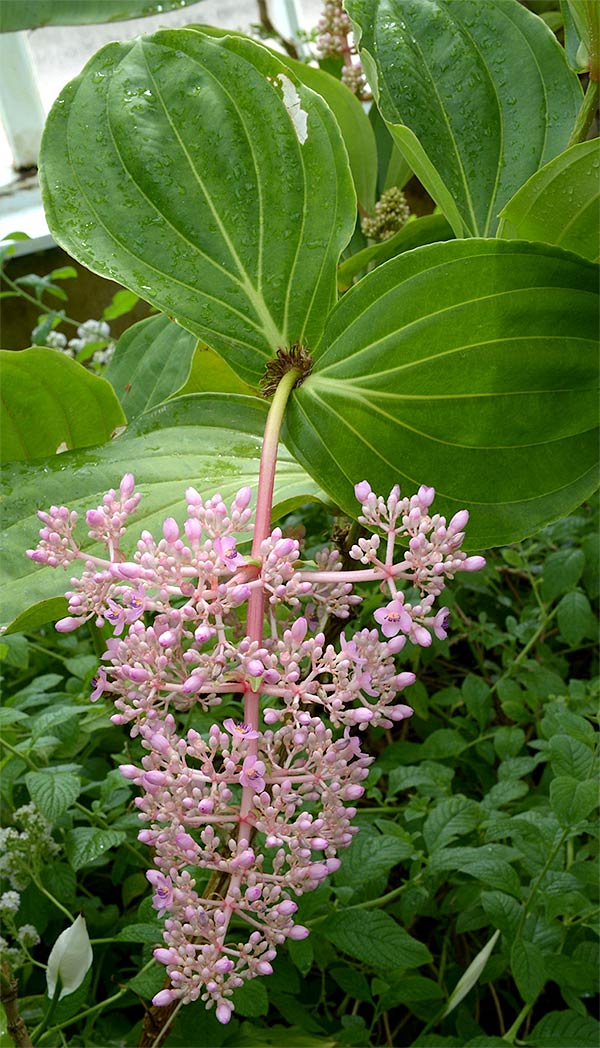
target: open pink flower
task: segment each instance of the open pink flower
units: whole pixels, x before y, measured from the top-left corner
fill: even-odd
[[[223,721],[224,728],[232,735],[235,740],[245,739],[248,740],[260,738],[260,732],[254,729],[250,725],[235,722],[232,718],[228,718]]]
[[[261,793],[265,788],[265,781],[264,776],[265,770],[265,764],[254,756],[247,756],[244,760],[240,777],[240,783],[245,787],[250,787],[254,792]]]
[[[380,624],[382,632],[384,636],[390,638],[395,636],[400,631],[407,633],[411,630],[412,620],[410,616],[403,606],[403,595],[400,594],[384,608],[380,608],[375,611],[374,616],[375,620]]]

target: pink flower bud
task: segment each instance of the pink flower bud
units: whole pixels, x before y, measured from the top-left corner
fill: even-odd
[[[163,1007],[169,1005],[176,999],[176,995],[175,991],[169,989],[165,989],[158,992],[152,999],[152,1004],[158,1007]]]
[[[297,911],[298,907],[296,903],[291,900],[285,900],[278,904],[277,909],[280,914],[284,916],[291,916]]]
[[[93,528],[101,527],[105,523],[106,517],[101,511],[92,509],[86,512],[86,521],[89,526]]]
[[[135,484],[135,479],[133,473],[126,473],[123,477],[120,483],[120,495],[123,500],[128,499],[132,494]]]
[[[414,714],[414,710],[409,705],[399,704],[385,710],[387,714],[393,721],[399,721],[410,717]]]
[[[225,974],[230,971],[234,968],[234,963],[229,958],[223,957],[216,961],[213,969],[219,974]]]
[[[86,621],[84,617],[78,618],[68,616],[56,622],[55,629],[59,632],[70,632],[76,629]]]
[[[261,975],[265,976],[273,974],[273,969],[270,963],[266,961],[261,960],[256,963],[256,969]]]
[[[300,644],[304,641],[308,628],[308,624],[306,618],[300,617],[292,624],[290,632],[295,643]]]
[[[360,707],[360,708],[350,711],[348,716],[351,716],[354,723],[365,723],[369,721],[373,718],[373,711],[365,707]]]
[[[364,793],[364,788],[357,784],[350,784],[346,786],[343,792],[344,799],[354,800],[359,799]]]
[[[448,525],[448,534],[452,535],[463,531],[469,519],[469,512],[466,510],[461,510],[452,517]]]
[[[172,949],[157,948],[153,950],[153,955],[156,960],[164,965],[173,964],[177,964],[178,956],[176,951]]]
[[[174,518],[165,518],[163,525],[163,534],[167,542],[174,543],[179,537],[179,528]]]
[[[223,1025],[227,1024],[230,1020],[233,1009],[233,1005],[228,1002],[222,1001],[217,1007],[215,1012],[217,1020]]]
[[[482,569],[486,564],[486,559],[481,556],[472,556],[465,559],[460,566],[461,570],[472,571],[477,571]]]
[[[236,495],[233,504],[235,509],[242,511],[247,507],[250,501],[252,493],[250,487],[246,486],[239,490]]]
[[[135,780],[141,777],[141,770],[137,767],[131,764],[119,766],[119,770],[122,775],[126,778],[131,780]]]
[[[353,486],[356,499],[362,504],[366,502],[371,492],[371,488],[367,481],[365,480]]]
[[[302,940],[308,937],[310,933],[308,928],[301,925],[296,925],[287,933],[288,937],[295,941]]]
[[[162,647],[171,647],[178,643],[178,634],[174,631],[167,630],[159,636],[159,645]]]
[[[249,599],[251,591],[249,586],[246,583],[233,588],[230,593],[231,604],[236,607],[245,602]]]

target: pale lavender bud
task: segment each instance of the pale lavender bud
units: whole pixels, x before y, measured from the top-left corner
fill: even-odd
[[[412,716],[414,714],[414,710],[408,705],[399,704],[397,705],[386,709],[386,715],[390,717],[391,720],[396,721],[400,721]]]
[[[125,673],[130,679],[136,683],[143,683],[149,679],[150,675],[148,671],[140,667],[129,667],[125,666],[123,669]]]
[[[216,632],[214,628],[206,625],[202,625],[196,629],[194,635],[195,639],[198,644],[203,644],[213,637]]]
[[[171,647],[178,643],[178,634],[174,631],[168,630],[160,635],[159,640],[159,645],[162,647]]]
[[[117,576],[130,580],[134,580],[142,578],[144,574],[143,569],[135,563],[116,563],[110,567],[111,573]]]
[[[59,632],[70,632],[76,629],[86,621],[84,617],[78,618],[68,616],[56,622],[55,629]]]
[[[310,933],[308,928],[301,925],[296,925],[287,933],[289,938],[296,941],[304,939],[308,937]]]
[[[354,485],[354,492],[357,499],[361,504],[365,503],[371,493],[371,488],[367,481],[365,480]]]
[[[434,500],[435,496],[435,488],[423,485],[419,487],[417,495],[420,505],[426,508],[430,506]]]
[[[103,525],[105,521],[105,517],[103,513],[96,509],[86,511],[86,521],[89,526],[93,528],[97,528]]]
[[[285,900],[277,905],[277,910],[281,915],[286,916],[291,916],[297,911],[298,907],[296,903],[291,900]]]
[[[394,679],[395,686],[397,690],[401,690],[415,683],[416,677],[414,673],[410,672],[404,672],[396,675]]]
[[[306,618],[300,616],[292,625],[290,631],[293,639],[296,644],[301,644],[305,639],[308,628],[308,624]]]
[[[348,712],[353,723],[365,723],[369,721],[373,718],[373,712],[365,707],[362,707]]]
[[[256,965],[256,969],[260,974],[265,976],[273,974],[273,967],[269,962],[261,960]]]
[[[254,864],[255,860],[255,856],[254,852],[251,848],[247,848],[237,857],[237,861],[238,865],[245,869],[250,868]]]
[[[431,645],[432,641],[431,635],[425,627],[419,626],[418,625],[414,627],[413,634],[414,640],[419,646],[427,647]]]
[[[201,526],[199,522],[196,518],[188,518],[184,524],[184,530],[188,541],[192,544],[197,544],[200,540],[202,532]]]
[[[215,1012],[217,1020],[223,1025],[227,1024],[230,1020],[233,1009],[233,1005],[228,1002],[222,1001],[217,1007]]]
[[[239,511],[243,511],[249,504],[251,498],[252,492],[250,487],[246,486],[239,490],[235,497],[233,504],[233,507]]]
[[[460,565],[461,570],[472,571],[477,571],[482,569],[486,564],[486,559],[481,556],[472,556],[466,558]]]
[[[152,1004],[158,1007],[163,1007],[171,1004],[177,997],[175,990],[165,989],[158,992],[152,999]]]
[[[348,784],[343,791],[343,795],[345,799],[354,800],[359,799],[365,792],[363,787],[357,784]]]
[[[134,475],[130,473],[126,473],[123,477],[120,483],[120,495],[123,500],[128,499],[131,495],[133,491],[135,483]]]
[[[194,487],[191,486],[186,489],[185,495],[187,504],[193,507],[202,507],[202,498],[199,493]]]
[[[135,780],[141,777],[141,772],[139,768],[133,765],[129,764],[130,765],[123,765],[119,766],[119,770],[122,775],[126,778],[131,780]]]
[[[172,964],[176,964],[178,959],[177,953],[174,949],[156,948],[153,952],[154,958],[160,963],[164,965]]]
[[[452,517],[448,525],[448,534],[455,534],[463,531],[469,519],[469,512],[466,510],[461,510]]]
[[[229,958],[223,957],[215,963],[214,968],[217,973],[221,974],[225,974],[230,971],[234,968],[234,964]]]
[[[230,596],[231,602],[234,607],[236,607],[245,602],[249,599],[251,591],[249,586],[246,583],[241,585],[237,586],[231,591]]]
[[[174,518],[169,517],[164,520],[163,527],[163,534],[167,542],[174,543],[179,537],[179,528]]]
[[[246,669],[249,676],[254,677],[260,677],[265,673],[265,668],[263,664],[260,660],[256,659],[252,659],[248,661]]]

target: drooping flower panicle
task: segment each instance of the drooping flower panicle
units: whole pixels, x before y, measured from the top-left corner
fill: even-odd
[[[85,552],[75,540],[76,514],[61,506],[41,514],[40,545],[27,553],[38,563],[66,567],[82,559],[84,573],[70,582],[69,613],[56,627],[66,632],[89,620],[114,628],[90,697],[110,696],[115,706],[114,723],[127,724],[145,752],[139,765],[124,765],[120,772],[139,787],[140,840],[153,849],[153,867],[148,872],[155,909],[164,919],[164,943],[154,957],[166,967],[171,986],[155,995],[154,1004],[203,999],[223,1023],[231,1018],[233,991],[249,978],[270,973],[277,949],[287,938],[302,939],[309,931],[294,921],[298,896],[315,888],[341,865],[338,852],[350,844],[357,829],[351,825],[371,759],[361,751],[360,734],[369,725],[389,728],[414,712],[397,696],[415,680],[414,673],[398,671],[395,658],[407,642],[424,646],[447,632],[448,609],[432,610],[448,576],[482,567],[484,558],[467,556],[460,550],[468,515],[461,511],[450,522],[429,512],[434,489],[424,487],[407,499],[395,487],[385,501],[364,481],[356,486],[361,523],[375,530],[349,551],[363,567],[344,572],[338,551],[323,550],[313,570],[299,564],[299,543],[276,528],[260,544],[258,557],[243,553],[253,526],[249,488],[240,489],[228,508],[219,494],[205,501],[193,487],[186,490],[187,518],[181,528],[173,517],[164,522],[160,539],[143,530],[131,560],[121,550],[127,524],[139,501],[129,474],[86,517],[90,538],[106,547],[105,558]],[[325,630],[330,615],[347,621],[360,598],[352,592],[354,582],[376,581],[385,592],[373,628],[342,632],[337,645],[327,641]],[[207,711],[235,694],[244,702],[239,721],[229,717],[202,736],[193,728],[180,735],[175,715],[197,705]],[[259,641],[245,630],[245,608],[258,591],[269,625]],[[411,603],[399,586],[404,580],[418,593]]]

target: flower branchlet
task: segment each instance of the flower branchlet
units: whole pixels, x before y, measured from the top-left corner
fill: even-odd
[[[114,628],[94,684],[93,701],[103,694],[114,701],[113,723],[127,724],[145,752],[139,764],[124,765],[120,772],[139,787],[140,840],[153,849],[153,865],[146,875],[153,888],[153,905],[164,920],[164,945],[155,950],[156,960],[165,965],[172,985],[154,996],[156,1006],[202,999],[224,1024],[233,1013],[232,994],[245,980],[270,973],[277,949],[287,939],[304,939],[309,930],[295,922],[296,898],[316,887],[341,865],[338,853],[350,844],[357,829],[351,825],[371,759],[361,750],[361,733],[370,725],[389,728],[414,712],[397,697],[416,677],[398,670],[394,658],[408,642],[425,647],[447,631],[448,610],[432,608],[447,579],[459,571],[477,571],[485,561],[461,551],[468,514],[463,510],[449,521],[429,511],[435,492],[426,486],[407,499],[395,487],[386,500],[374,494],[366,481],[356,485],[361,523],[373,531],[350,549],[358,569],[344,572],[338,552],[325,549],[311,569],[299,563],[299,543],[276,528],[247,555],[241,550],[253,529],[250,488],[242,488],[228,507],[219,493],[205,501],[193,487],[186,490],[187,517],[183,525],[167,517],[160,539],[143,530],[130,560],[121,549],[128,520],[140,501],[128,473],[86,517],[89,536],[105,548],[105,556],[90,555],[75,541],[76,514],[61,506],[39,514],[43,524],[38,547],[27,554],[38,563],[66,567],[83,560],[83,575],[70,581],[69,614],[57,624],[58,631],[70,631],[88,620]],[[340,636],[337,645],[326,642],[324,627],[330,615],[345,621],[360,599],[353,591],[354,582],[376,582],[385,594],[373,627]],[[232,694],[240,697],[240,720],[215,721],[206,735],[178,729],[176,714],[197,705],[208,711]],[[249,629],[244,613],[259,593],[267,628]],[[406,581],[418,597],[410,602],[401,586]],[[217,896],[209,886],[216,878],[226,886]]]
[[[376,204],[373,216],[365,216],[361,221],[361,228],[364,235],[369,238],[376,241],[383,241],[388,239],[401,229],[405,224],[410,216],[410,210],[404,194],[398,187],[392,186],[384,192]]]

